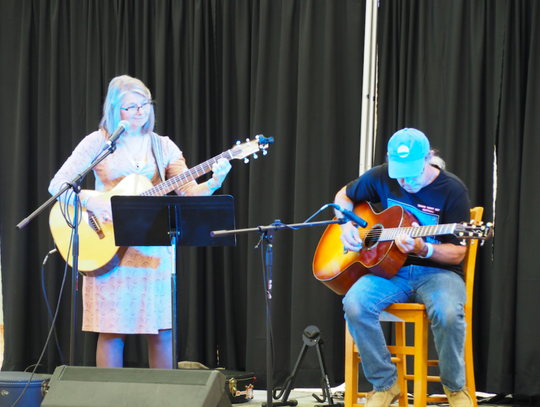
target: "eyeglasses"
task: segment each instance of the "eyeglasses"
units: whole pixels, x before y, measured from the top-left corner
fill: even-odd
[[[140,105],[131,105],[127,107],[120,107],[121,109],[125,111],[129,114],[134,114],[139,112],[139,109],[141,109],[145,112],[148,112],[152,103],[148,101]]]

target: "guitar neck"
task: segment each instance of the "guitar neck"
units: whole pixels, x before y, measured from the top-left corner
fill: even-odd
[[[394,228],[382,229],[381,234],[378,240],[381,241],[393,241],[399,234],[404,233],[414,238],[418,237],[422,237],[444,235],[455,234],[455,231],[458,224],[455,223],[451,224],[446,224],[427,226]]]
[[[233,156],[229,149],[227,151],[220,154],[176,176],[157,185],[150,189],[140,194],[140,196],[163,196],[176,189],[190,182],[211,171],[213,164],[217,162],[221,158],[225,158],[230,161],[233,157]]]

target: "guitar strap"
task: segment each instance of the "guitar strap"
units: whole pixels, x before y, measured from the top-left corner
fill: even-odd
[[[161,181],[165,181],[165,167],[163,159],[163,155],[162,146],[159,137],[156,133],[152,132],[151,135],[152,152],[154,156],[160,177]]]

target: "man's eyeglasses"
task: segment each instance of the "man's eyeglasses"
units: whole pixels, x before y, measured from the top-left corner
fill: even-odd
[[[144,103],[141,105],[131,105],[127,107],[119,107],[123,110],[130,114],[134,114],[139,112],[139,108],[146,112],[149,110],[152,103],[148,101],[149,102]]]

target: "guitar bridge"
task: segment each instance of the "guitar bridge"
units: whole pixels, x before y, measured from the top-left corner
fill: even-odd
[[[89,226],[90,226],[98,236],[101,239],[105,238],[105,236],[102,229],[98,219],[92,212],[88,211],[89,218],[88,221]]]

